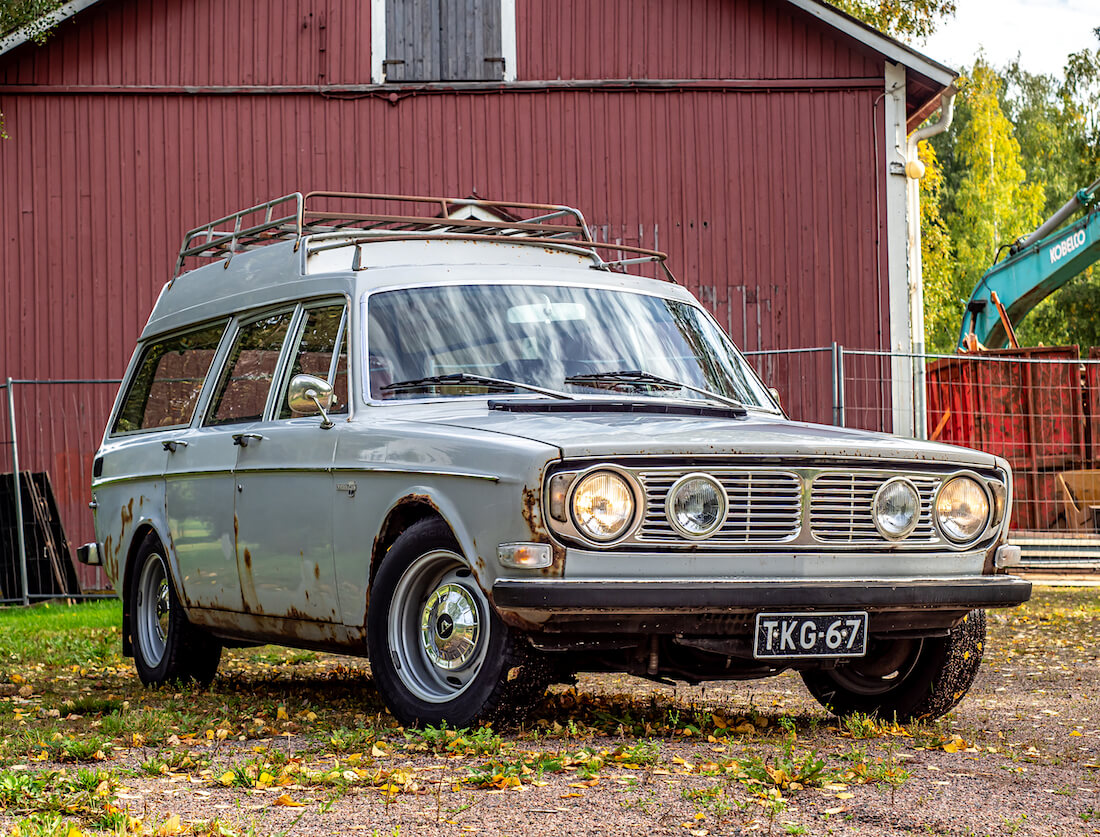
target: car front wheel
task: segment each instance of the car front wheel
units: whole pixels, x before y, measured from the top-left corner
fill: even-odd
[[[866,656],[831,669],[802,672],[802,678],[811,693],[827,710],[841,716],[859,712],[889,720],[934,719],[946,714],[960,702],[973,684],[982,658],[986,632],[985,611],[973,610],[946,637],[897,639],[871,638]]]
[[[143,684],[148,686],[166,683],[195,681],[204,686],[209,684],[215,675],[223,648],[220,642],[189,622],[176,595],[164,549],[156,535],[150,534],[139,549],[130,590],[131,635],[136,669]]]
[[[407,724],[449,724],[457,728],[500,717],[505,711],[517,718],[544,692],[549,671],[520,633],[506,625],[490,606],[450,530],[442,520],[426,518],[403,532],[385,555],[372,584],[367,620],[368,650],[374,680],[384,701],[398,720]]]

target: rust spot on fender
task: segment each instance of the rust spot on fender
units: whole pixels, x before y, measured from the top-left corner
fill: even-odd
[[[250,550],[246,547],[242,551],[236,546],[237,534],[237,518],[234,514],[235,547],[238,558],[238,568],[243,608],[246,613],[254,613],[262,614],[263,610],[257,596],[252,571],[252,558]]]
[[[411,504],[425,504],[429,506],[434,510],[438,512],[440,511],[438,507],[434,502],[430,496],[421,494],[412,494],[401,498],[395,505],[395,508]]]
[[[319,564],[315,564],[313,573],[316,580],[320,580],[320,569]]]
[[[533,537],[537,539],[546,534],[541,517],[541,491],[536,488],[523,488],[522,495],[521,512]]]
[[[130,525],[132,524],[133,518],[133,511],[134,499],[131,497],[126,506],[122,508],[120,513],[122,528],[123,532]]]
[[[528,632],[541,631],[543,626],[524,619],[516,614],[511,612],[504,612],[497,609],[494,604],[493,606],[502,620],[507,624],[520,630]]]

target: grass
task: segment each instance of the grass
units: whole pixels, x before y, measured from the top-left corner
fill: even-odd
[[[0,607],[0,630],[5,639],[3,652],[0,656],[0,679],[6,673],[19,672],[21,668],[44,665],[51,669],[69,666],[102,666],[112,662],[121,663],[121,601],[106,600],[74,605],[61,605],[49,602],[28,608]]]
[[[950,719],[904,726],[859,714],[838,721],[818,712],[789,712],[779,705],[678,696],[675,691],[592,692],[556,689],[524,726],[402,729],[385,711],[364,666],[347,658],[268,646],[227,651],[213,688],[142,689],[130,660],[121,657],[121,603],[106,601],[74,606],[44,605],[0,609],[0,832],[67,836],[72,828],[123,833],[136,823],[148,833],[164,830],[170,811],[127,810],[118,790],[139,783],[205,789],[245,811],[259,797],[269,802],[285,792],[288,805],[309,805],[320,816],[339,816],[339,801],[349,792],[390,803],[420,802],[457,818],[486,791],[555,784],[564,800],[596,787],[616,786],[662,817],[680,805],[719,821],[767,816],[766,826],[796,834],[802,826],[776,818],[839,786],[875,785],[891,803],[914,781],[904,761],[920,749],[923,759],[960,757],[975,735]],[[1091,660],[1100,602],[1093,591],[1051,590],[1020,610],[990,615],[996,638],[987,652],[989,675],[1000,683],[1005,672],[1067,670]],[[182,824],[185,833],[227,836],[268,833],[254,823],[207,819]],[[998,740],[998,763],[1032,756]],[[1097,819],[1093,808],[1071,814],[1078,823]]]

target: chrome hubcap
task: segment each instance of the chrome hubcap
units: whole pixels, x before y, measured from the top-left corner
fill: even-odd
[[[447,670],[459,669],[468,663],[476,651],[480,626],[476,602],[468,590],[455,584],[444,584],[430,595],[424,608],[421,623],[421,634],[424,649],[433,664]]]
[[[138,643],[145,662],[151,667],[159,665],[165,653],[169,628],[170,614],[169,582],[163,557],[157,554],[152,554],[143,565],[137,587],[137,605],[136,622]]]
[[[443,703],[453,699],[466,690],[475,678],[483,664],[489,639],[488,602],[461,556],[449,550],[435,550],[420,556],[403,572],[396,586],[388,620],[388,645],[393,664],[401,683],[417,698],[428,703]]]

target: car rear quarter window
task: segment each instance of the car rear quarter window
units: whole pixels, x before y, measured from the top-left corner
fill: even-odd
[[[212,364],[227,321],[222,321],[196,330],[162,339],[148,345],[143,352],[128,387],[126,396],[112,429],[113,435],[159,428],[185,426],[190,423],[204,382]]]
[[[231,350],[223,368],[211,404],[206,424],[216,425],[256,421],[262,419],[272,381],[275,375],[279,358],[294,312],[285,310],[242,325],[238,331]]]

